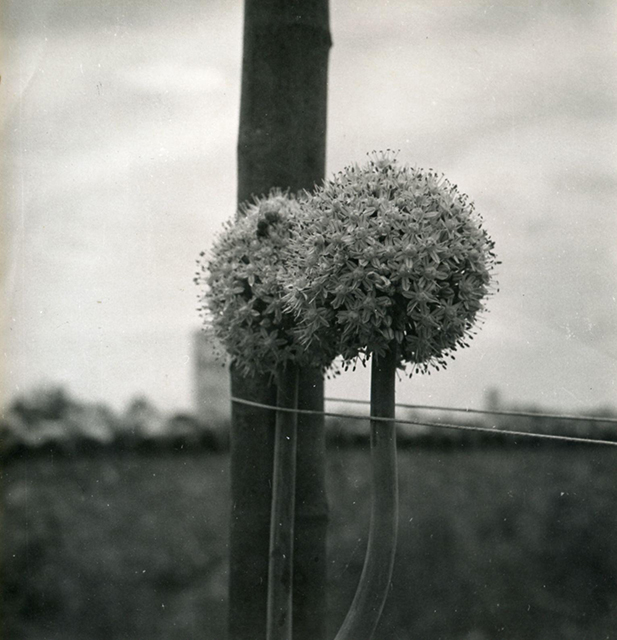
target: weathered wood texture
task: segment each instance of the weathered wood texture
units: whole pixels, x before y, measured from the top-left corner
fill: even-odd
[[[241,108],[238,147],[238,203],[266,193],[274,186],[295,191],[310,188],[324,178],[328,55],[331,44],[327,0],[246,0],[245,5]],[[260,640],[266,636],[267,586],[272,468],[275,413],[235,404],[232,408],[231,460],[232,500],[230,547],[229,640]],[[298,423],[298,442],[293,592],[294,640],[321,640],[325,638],[327,505],[325,493],[325,447],[323,418],[300,416]],[[276,392],[266,379],[245,379],[232,371],[232,395],[274,405]],[[300,371],[299,404],[300,408],[323,409],[323,381],[319,372]]]

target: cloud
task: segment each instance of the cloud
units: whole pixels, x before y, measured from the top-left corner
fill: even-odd
[[[118,74],[121,81],[125,82],[132,88],[154,94],[178,93],[184,95],[196,93],[206,93],[221,90],[226,86],[226,78],[220,70],[212,67],[204,67],[200,65],[191,65],[160,60],[156,62],[137,65],[121,69]]]
[[[12,53],[1,90],[11,90],[13,109],[5,124],[5,157],[13,178],[4,183],[13,240],[13,324],[8,344],[14,385],[28,385],[40,377],[59,377],[99,399],[134,393],[133,382],[168,406],[188,401],[188,368],[184,364],[189,332],[199,323],[191,281],[195,257],[235,208],[235,161],[241,61],[241,3],[155,0],[145,3],[122,0],[73,2],[41,0],[41,12],[33,16],[31,4],[10,0],[11,12],[20,14],[11,31]],[[614,21],[608,20],[610,2],[593,2],[594,10],[557,0],[542,5],[443,0],[389,1],[387,11],[377,12],[370,0],[332,3],[334,45],[330,64],[328,162],[333,171],[377,148],[400,148],[402,160],[442,170],[474,199],[498,245],[502,291],[489,305],[493,310],[475,345],[446,373],[408,384],[411,399],[482,403],[483,388],[494,382],[504,385],[506,397],[569,403],[574,393],[584,405],[614,397],[615,365],[606,355],[615,339],[615,216],[615,74]],[[173,383],[162,381],[153,371],[170,371]]]
[[[432,405],[480,408],[484,406],[487,392],[494,388],[500,389],[507,405],[534,406],[574,411],[589,410],[600,405],[614,406],[612,399],[617,389],[617,356],[608,355],[580,341],[565,328],[553,327],[520,311],[512,301],[498,297],[488,303],[490,312],[469,349],[460,350],[446,370],[427,375],[417,375],[410,379],[404,377],[397,383],[397,402]],[[368,399],[370,368],[359,367],[355,373],[347,373],[327,382],[327,396]]]

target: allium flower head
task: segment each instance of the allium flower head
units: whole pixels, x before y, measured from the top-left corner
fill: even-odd
[[[275,373],[279,366],[290,360],[307,364],[313,351],[300,344],[294,335],[296,319],[283,302],[284,291],[282,282],[288,259],[288,244],[291,231],[301,213],[300,203],[294,198],[277,190],[267,197],[259,198],[252,204],[242,207],[237,220],[228,222],[212,247],[209,258],[202,254],[195,282],[199,285],[205,285],[201,310],[206,324],[224,346],[235,364],[244,374]],[[328,366],[321,355],[316,363]]]
[[[316,190],[307,204],[312,213],[295,229],[295,274],[286,298],[291,309],[299,316],[303,344],[324,343],[335,344],[337,351],[346,362],[396,348],[400,366],[410,362],[412,372],[446,365],[446,356],[466,345],[486,296],[493,290],[492,271],[496,263],[494,244],[482,227],[481,219],[468,199],[442,176],[436,173],[399,164],[395,156],[387,152],[371,154],[366,165],[348,167]]]

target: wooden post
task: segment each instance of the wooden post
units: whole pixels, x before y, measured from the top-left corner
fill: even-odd
[[[266,194],[273,186],[296,191],[311,188],[324,178],[328,52],[331,45],[327,0],[245,0],[242,88],[238,153],[238,203],[248,200],[253,196]],[[231,458],[232,509],[230,540],[229,640],[260,640],[266,637],[268,558],[275,412],[233,404],[232,409]],[[323,418],[300,416],[298,420],[298,439],[293,591],[294,640],[324,640],[326,611],[326,544],[327,506],[325,494],[325,451]],[[244,378],[232,370],[231,385],[233,396],[275,405],[276,391],[266,378]],[[317,371],[301,370],[299,377],[299,408],[323,410],[323,379]]]

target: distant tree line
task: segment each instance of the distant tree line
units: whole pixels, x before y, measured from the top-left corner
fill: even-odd
[[[229,423],[205,423],[189,412],[163,413],[146,397],[140,396],[130,401],[123,411],[117,412],[102,403],[90,403],[75,399],[63,386],[53,385],[33,389],[16,397],[0,414],[0,455],[9,455],[23,450],[34,451],[53,449],[69,452],[81,449],[108,447],[153,449],[160,448],[178,449],[203,448],[218,451],[228,450],[229,441]],[[617,441],[617,425],[609,421],[617,418],[615,411],[605,408],[585,414],[597,418],[606,418],[608,422],[539,417],[519,417],[495,415],[464,416],[415,410],[409,410],[400,417],[419,422],[457,424],[462,426],[490,428],[492,433],[399,423],[398,432],[399,446],[442,448],[508,446],[512,447],[555,445],[555,441],[499,433],[505,429],[531,433],[548,434]],[[367,420],[351,414],[345,417],[326,417],[326,436],[330,447],[368,446],[369,432]],[[531,406],[512,408],[522,412],[539,412],[540,408]]]
[[[617,413],[609,407],[588,412],[580,419],[573,420],[562,417],[492,415],[488,414],[464,414],[410,409],[399,418],[426,424],[419,425],[399,423],[397,439],[400,447],[421,446],[445,448],[466,447],[515,446],[513,447],[556,445],[559,441],[502,433],[506,430],[531,434],[552,435],[603,440],[617,442]],[[344,445],[365,444],[368,440],[367,421],[357,417],[344,418],[331,418],[326,422],[329,441]],[[531,406],[501,407],[505,411],[524,413],[542,413],[542,408]],[[463,427],[459,429],[437,426],[441,423]],[[564,442],[564,446],[572,446],[572,442]],[[475,426],[486,431],[474,431]],[[606,418],[606,422],[598,421],[599,418]],[[584,417],[591,417],[595,420],[588,420]]]
[[[156,408],[154,404],[143,396],[134,398],[122,412],[116,412],[104,404],[84,402],[72,397],[64,387],[55,385],[36,388],[15,398],[0,415],[0,452],[5,455],[25,450],[46,450],[50,448],[68,452],[79,449],[107,447],[136,448],[174,447],[180,449],[187,447],[205,447],[214,450],[227,449],[228,425],[204,424],[191,414],[184,412],[179,412],[167,415]]]

